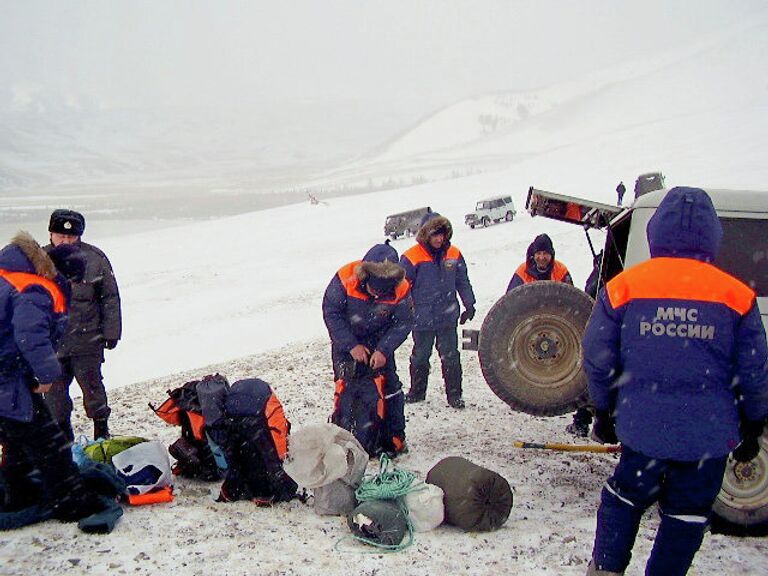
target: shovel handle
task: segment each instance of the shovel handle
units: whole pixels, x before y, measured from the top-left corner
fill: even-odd
[[[514,447],[524,449],[538,449],[559,451],[572,452],[610,453],[616,453],[621,451],[621,445],[604,445],[596,444],[586,445],[555,443],[535,443],[519,441],[514,441]]]

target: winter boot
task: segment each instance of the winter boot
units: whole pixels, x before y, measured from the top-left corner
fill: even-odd
[[[593,561],[590,561],[587,569],[586,576],[623,576],[625,572],[615,572],[600,570],[596,568]]]
[[[409,391],[405,396],[405,403],[414,403],[424,401],[426,396],[429,372],[429,366],[423,367],[417,367],[411,364],[410,371],[411,385]]]
[[[566,427],[566,432],[578,437],[585,438],[589,435],[590,428],[593,418],[592,413],[588,407],[580,407],[574,414],[572,423]]]
[[[462,369],[457,355],[455,358],[447,361],[444,360],[442,367],[442,373],[445,384],[447,400],[449,405],[454,408],[459,409],[465,408],[465,404],[462,398]]]
[[[101,419],[94,419],[94,440],[100,439],[110,439],[110,432],[108,426],[108,421],[105,417]]]

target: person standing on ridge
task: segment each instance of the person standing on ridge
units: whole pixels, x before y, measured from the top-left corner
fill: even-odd
[[[622,206],[623,198],[626,191],[626,188],[622,180],[616,187],[617,196],[618,200],[618,206]]]
[[[436,346],[440,357],[448,404],[453,408],[462,409],[466,406],[462,396],[462,370],[458,348],[457,323],[463,324],[474,317],[476,300],[469,280],[466,262],[459,249],[451,244],[452,228],[450,221],[436,212],[430,212],[423,217],[420,229],[416,236],[417,244],[402,254],[400,262],[404,269],[412,291],[415,309],[414,325],[412,334],[414,343],[410,360],[410,371],[411,385],[405,401],[411,403],[423,401],[426,396],[432,348]],[[465,308],[461,314],[457,294],[461,299]]]

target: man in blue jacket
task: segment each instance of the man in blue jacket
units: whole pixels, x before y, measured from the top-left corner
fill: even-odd
[[[749,461],[759,453],[758,442],[768,410],[768,347],[754,292],[747,285],[712,265],[722,239],[722,229],[710,197],[702,189],[678,187],[669,191],[646,228],[652,258],[619,274],[600,291],[583,340],[585,367],[596,415],[593,437],[599,441],[623,443],[621,460],[602,490],[594,547],[588,575],[622,575],[631,558],[631,552],[643,511],[658,501],[661,520],[645,574],[649,576],[672,576],[685,574],[701,544],[715,498],[720,489],[729,452],[737,461]]]
[[[383,451],[394,457],[406,451],[404,405],[402,386],[396,371],[394,352],[405,340],[412,327],[413,304],[408,283],[404,280],[405,273],[399,264],[397,251],[387,243],[374,245],[360,261],[354,261],[342,267],[332,279],[326,290],[322,305],[323,315],[332,343],[332,358],[336,388],[333,422],[352,431],[371,456]]]
[[[98,501],[87,497],[78,469],[73,462],[67,438],[52,416],[42,397],[63,375],[54,346],[65,329],[69,289],[65,280],[58,272],[53,262],[58,262],[60,271],[68,271],[75,280],[82,278],[86,264],[74,253],[77,249],[71,246],[55,249],[48,256],[28,233],[20,232],[0,253],[0,442],[3,448],[2,473],[5,483],[5,498],[0,503],[0,512],[13,513],[35,506],[36,521],[51,516],[64,521],[73,521],[97,512],[103,507]]]
[[[476,300],[469,280],[466,263],[459,249],[451,244],[452,228],[450,220],[434,212],[425,215],[416,238],[418,243],[403,254],[400,261],[411,287],[415,308],[413,331],[414,344],[410,360],[410,373],[411,383],[406,402],[422,402],[426,396],[432,348],[436,345],[441,361],[448,403],[452,408],[463,409],[465,405],[462,395],[462,370],[458,348],[457,322],[463,324],[474,317]],[[461,314],[457,294],[464,304],[465,309]]]

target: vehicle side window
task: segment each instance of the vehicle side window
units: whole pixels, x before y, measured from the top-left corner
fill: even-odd
[[[631,214],[619,222],[614,224],[608,231],[601,270],[601,277],[602,281],[601,286],[623,271],[631,226],[632,219]]]
[[[727,272],[737,277],[747,284],[761,297],[768,296],[768,220],[755,219],[721,218],[723,229],[723,239],[720,251],[715,261],[715,265]]]

